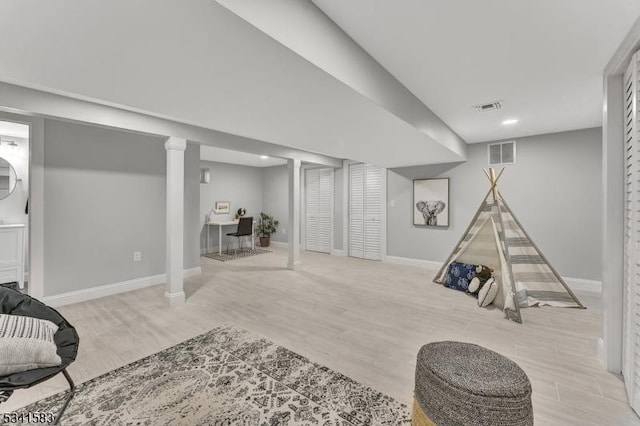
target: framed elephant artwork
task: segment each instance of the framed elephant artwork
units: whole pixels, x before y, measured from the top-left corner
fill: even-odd
[[[414,226],[444,227],[449,227],[449,178],[439,178],[435,179],[418,179],[413,181],[413,222]]]

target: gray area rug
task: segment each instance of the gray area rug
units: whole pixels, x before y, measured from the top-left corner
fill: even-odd
[[[289,350],[230,325],[223,325],[211,331],[79,385],[75,396],[61,421],[61,425],[154,425],[325,426],[397,426],[410,424],[410,417],[406,406],[387,396]],[[24,408],[20,411],[57,412],[65,394],[60,393]]]
[[[257,255],[272,252],[271,250],[260,248],[251,249],[247,248],[236,251],[238,252],[231,251],[227,254],[224,250],[220,255],[218,252],[208,253],[203,256],[220,261],[224,262],[236,259]]]

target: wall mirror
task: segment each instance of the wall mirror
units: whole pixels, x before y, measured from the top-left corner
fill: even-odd
[[[1,200],[9,196],[15,189],[17,182],[17,175],[15,170],[11,164],[4,158],[0,157],[0,200]]]

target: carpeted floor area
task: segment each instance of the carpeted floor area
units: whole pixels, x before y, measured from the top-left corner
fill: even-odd
[[[204,256],[212,259],[224,262],[243,258],[271,252],[272,251],[267,249],[261,248],[248,249],[241,249],[237,251],[230,251],[228,254],[226,251],[222,251],[222,253],[214,252],[205,254]]]
[[[201,335],[79,385],[76,394],[62,420],[63,425],[232,425],[255,426],[266,425],[377,426],[397,426],[410,424],[410,417],[406,406],[385,395],[274,343],[229,325],[223,325]],[[65,395],[60,393],[24,408],[23,412],[56,412]]]

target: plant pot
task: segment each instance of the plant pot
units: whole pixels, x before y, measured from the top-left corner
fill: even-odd
[[[270,243],[270,236],[260,236],[260,246],[263,247],[269,247]]]

